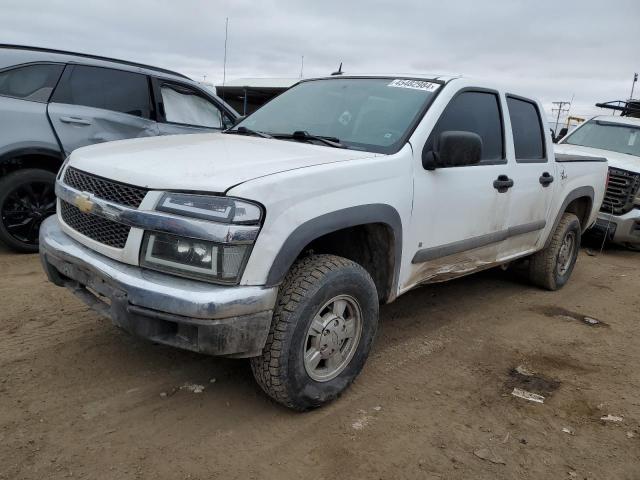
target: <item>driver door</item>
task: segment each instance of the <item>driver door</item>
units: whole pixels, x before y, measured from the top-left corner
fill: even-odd
[[[465,89],[456,94],[445,108],[424,147],[426,151],[433,150],[440,133],[447,131],[465,131],[475,133],[481,137],[483,144],[480,164],[425,170],[422,165],[422,150],[415,150],[414,201],[411,229],[413,252],[408,274],[404,280],[403,290],[419,284],[444,281],[493,264],[499,256],[504,246],[504,231],[512,189],[496,189],[493,182],[509,174],[502,117],[501,99],[496,91]]]

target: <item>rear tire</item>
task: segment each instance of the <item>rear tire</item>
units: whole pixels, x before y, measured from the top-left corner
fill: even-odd
[[[560,289],[566,284],[572,273],[579,251],[581,240],[581,226],[577,216],[571,213],[564,213],[554,231],[547,247],[531,256],[529,266],[529,279],[535,285],[553,291]]]
[[[640,252],[640,244],[634,244],[628,243],[625,245],[627,249],[632,250],[630,251]]]
[[[44,219],[55,213],[56,203],[54,189],[56,175],[50,171],[39,169],[26,169],[12,172],[0,180],[0,240],[16,252],[29,253],[34,253],[38,251],[38,234],[40,225]]]
[[[362,369],[368,355],[377,330],[378,316],[378,296],[373,280],[364,268],[350,260],[332,255],[312,255],[296,262],[287,275],[280,289],[269,334],[262,355],[250,360],[252,370],[258,384],[273,399],[289,408],[302,411],[321,406],[337,398],[353,381]]]

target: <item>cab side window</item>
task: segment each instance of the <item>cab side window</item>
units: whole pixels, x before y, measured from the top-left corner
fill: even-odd
[[[108,110],[136,116],[148,119],[152,119],[153,112],[148,78],[142,74],[135,73],[107,68],[77,65],[72,67],[70,74],[65,73],[52,98],[52,102],[78,105]]]
[[[481,164],[487,164],[506,163],[504,152],[504,138],[502,117],[497,94],[491,92],[477,91],[464,91],[453,98],[445,109],[431,134],[427,144],[429,149],[437,148],[436,142],[441,133],[447,131],[463,131],[478,134],[482,140],[482,149]]]
[[[546,162],[544,139],[540,114],[535,103],[523,99],[507,96],[507,103],[512,129],[515,151],[516,161],[520,163],[525,162]]]
[[[16,98],[29,101],[43,102],[47,102],[62,72],[64,66],[59,64],[34,64],[6,70],[0,73],[0,95]]]
[[[160,88],[166,121],[170,123],[174,123],[184,125],[220,129],[226,127],[226,120],[225,115],[218,106],[194,90],[185,86],[165,83]]]

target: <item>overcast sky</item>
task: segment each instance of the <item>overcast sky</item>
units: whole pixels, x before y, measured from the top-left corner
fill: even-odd
[[[335,70],[341,60],[347,73],[372,72],[462,73],[466,76],[495,79],[538,97],[550,108],[551,101],[575,99],[571,114],[595,114],[600,110],[592,107],[595,102],[626,98],[630,92],[633,72],[640,71],[638,28],[640,17],[640,0],[536,0],[361,1],[307,0],[228,1],[180,0],[0,0],[0,43],[25,44],[93,53],[137,61],[177,70],[196,79],[222,83],[225,17],[229,18],[227,79],[243,77],[299,77],[303,54],[305,76],[323,75]]]

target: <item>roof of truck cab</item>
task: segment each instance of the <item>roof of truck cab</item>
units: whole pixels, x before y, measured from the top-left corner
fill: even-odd
[[[436,80],[445,82],[461,77],[461,75],[453,74],[440,74],[418,73],[346,73],[344,72],[338,75],[333,75],[317,77],[305,78],[300,80],[311,80],[331,78],[388,78],[411,79]]]

